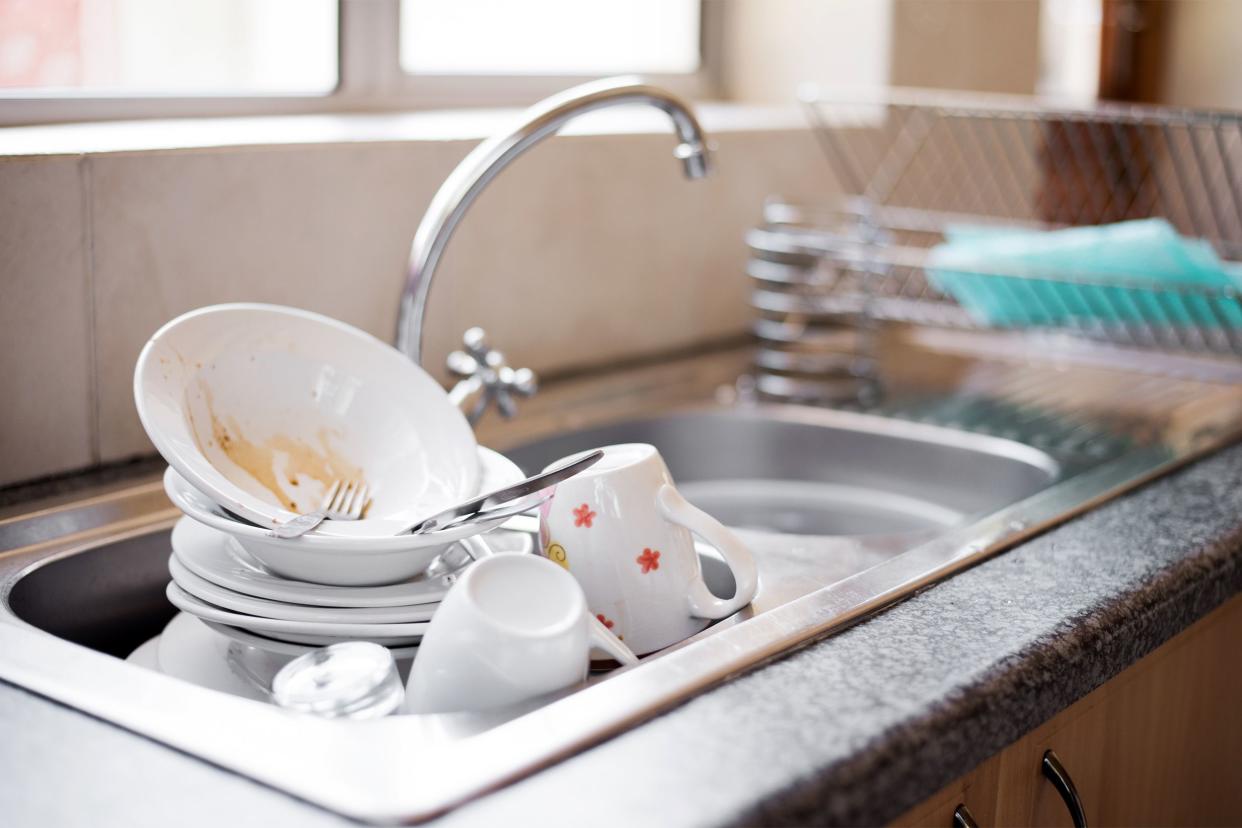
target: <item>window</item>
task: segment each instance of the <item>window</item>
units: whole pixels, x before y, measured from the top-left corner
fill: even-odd
[[[261,94],[327,94],[337,84],[337,13],[335,0],[37,0],[0,0],[0,86],[46,96],[80,95],[84,93],[192,95]]]
[[[679,74],[697,72],[700,63],[699,0],[613,0],[609,3],[569,0],[401,0],[401,66],[407,73],[437,74],[600,75],[629,72]]]
[[[579,80],[631,72],[644,74],[687,95],[708,92],[701,51],[706,10],[716,4],[697,0],[265,0],[0,0],[0,124],[119,118],[258,114],[529,103]]]

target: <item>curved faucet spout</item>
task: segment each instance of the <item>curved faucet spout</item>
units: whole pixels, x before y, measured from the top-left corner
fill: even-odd
[[[503,168],[535,144],[559,131],[567,122],[585,112],[623,104],[647,104],[664,111],[671,119],[680,142],[673,153],[683,164],[687,178],[705,177],[710,168],[708,143],[698,121],[685,103],[665,90],[644,84],[638,78],[620,77],[583,84],[543,100],[525,112],[517,128],[483,141],[456,167],[433,198],[415,234],[407,266],[407,276],[401,300],[396,339],[398,348],[416,362],[421,362],[423,320],[434,273],[447,242],[474,199]]]

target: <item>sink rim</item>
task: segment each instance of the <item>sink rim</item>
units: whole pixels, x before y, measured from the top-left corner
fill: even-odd
[[[774,421],[859,432],[895,440],[926,443],[1003,458],[1045,472],[1051,484],[1063,478],[1065,467],[1052,453],[1010,438],[866,412],[824,408],[792,403],[748,401],[730,405],[717,402],[697,402],[668,407],[660,413],[592,423],[564,431],[588,430],[620,423],[651,422],[705,415],[737,420]],[[501,450],[504,454],[555,435],[547,434],[504,444]]]
[[[976,432],[958,430],[944,426],[864,412],[822,408],[792,403],[748,402],[740,405],[701,404],[672,408],[660,415],[650,417],[632,418],[626,421],[644,421],[697,414],[716,414],[722,416],[764,421],[771,420],[859,432],[905,441],[928,443],[971,452],[978,452],[1007,459],[1046,472],[1050,483],[1059,480],[1064,471],[1063,464],[1044,450],[1008,438]]]
[[[644,427],[704,418],[746,425],[778,423],[873,437],[897,444],[906,443],[961,452],[967,457],[986,457],[988,461],[1012,464],[1036,473],[1040,479],[1017,500],[1056,483],[1065,474],[1065,466],[1049,452],[1005,437],[959,430],[939,425],[860,412],[818,408],[792,403],[765,403],[750,401],[743,404],[727,405],[700,402],[673,407],[656,414],[593,423],[513,443],[505,448],[532,469],[552,461],[553,453],[533,465],[520,455],[540,447],[542,443],[611,429],[623,426],[638,433],[624,435],[622,442],[658,442],[643,436]],[[731,523],[724,513],[715,516],[727,525],[806,538],[873,538],[883,536],[924,537],[928,531],[941,531],[976,519],[1016,501],[1002,500],[985,508],[963,508],[964,504],[947,504],[925,493],[870,483],[863,485],[797,476],[682,476],[682,471],[673,471],[682,493],[707,489],[729,499],[738,495],[725,491],[727,486],[742,488],[767,486],[796,488],[802,486],[850,489],[854,493],[840,503],[868,493],[911,507],[893,512],[925,520],[929,525],[893,530],[822,532],[782,532],[778,526],[744,526]],[[608,435],[595,442],[604,443],[617,435]],[[590,439],[579,448],[594,444]],[[953,520],[944,519],[951,511]],[[909,476],[918,479],[920,471]],[[711,514],[712,509],[699,502]]]

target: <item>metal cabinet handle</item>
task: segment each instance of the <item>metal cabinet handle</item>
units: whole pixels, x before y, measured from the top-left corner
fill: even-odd
[[[953,828],[979,828],[979,825],[965,804],[959,804],[955,809],[953,813]]]
[[[1087,821],[1084,806],[1069,773],[1056,755],[1053,750],[1047,750],[1043,756],[1041,764],[1042,773],[1052,784],[1059,794],[1071,816],[1075,828],[1087,828]]]

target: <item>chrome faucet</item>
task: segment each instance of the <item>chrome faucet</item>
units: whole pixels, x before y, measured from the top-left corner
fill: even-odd
[[[679,140],[673,155],[682,162],[687,179],[703,178],[709,171],[709,148],[705,134],[687,105],[673,94],[630,77],[618,77],[579,85],[539,102],[525,112],[516,128],[483,141],[458,165],[435,194],[414,236],[407,267],[407,276],[400,305],[396,337],[397,347],[416,362],[421,362],[423,329],[427,300],[438,262],[454,230],[476,197],[503,168],[540,141],[558,132],[566,123],[584,112],[625,104],[647,104],[662,110],[671,118]],[[489,361],[478,354],[474,361],[482,373],[462,380],[473,384],[472,397],[482,390],[482,403],[473,405],[468,415],[474,423],[494,400],[507,417],[513,414],[512,395],[529,396],[536,387],[535,375],[526,369],[514,371],[494,359]],[[465,359],[450,358],[450,366],[460,377]],[[483,341],[482,331],[472,335]]]

